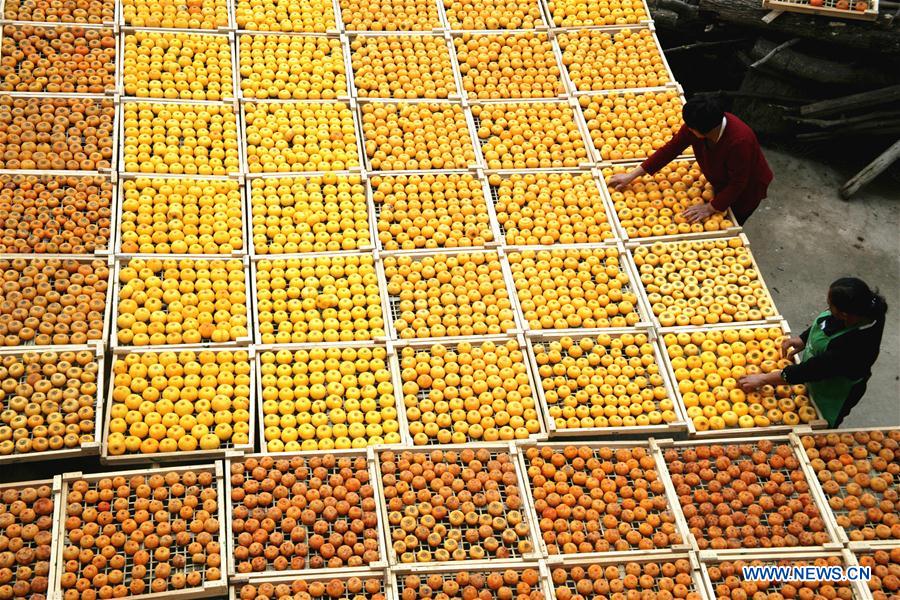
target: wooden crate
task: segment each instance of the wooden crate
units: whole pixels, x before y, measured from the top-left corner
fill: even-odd
[[[97,389],[94,406],[94,441],[86,443],[74,448],[68,448],[38,452],[18,453],[14,450],[12,454],[0,455],[0,465],[25,462],[33,462],[49,460],[60,460],[98,455],[101,447],[101,424],[104,420],[104,404],[102,397],[105,390],[105,376],[104,349],[102,341],[97,340],[90,344],[69,346],[43,346],[9,347],[0,348],[0,358],[11,356],[21,357],[27,352],[75,352],[86,351],[90,352],[95,356],[93,362],[98,365],[97,379],[96,383]],[[24,375],[20,380],[24,380]]]
[[[814,400],[810,396],[810,405],[816,413],[816,418],[808,423],[800,423],[794,426],[783,424],[760,427],[755,426],[751,428],[729,427],[718,430],[698,430],[691,417],[687,419],[688,431],[690,436],[700,439],[712,439],[723,436],[785,435],[794,431],[825,428],[827,424]],[[657,331],[660,338],[660,348],[665,358],[664,363],[675,391],[677,402],[687,414],[687,410],[684,404],[683,395],[680,391],[671,360],[669,359],[664,340],[666,335],[671,334],[714,331],[720,331],[730,329],[780,328],[784,335],[790,335],[790,330],[786,321],[780,319],[774,320],[760,324],[721,324],[693,327],[662,328]],[[794,360],[800,360],[798,355]]]
[[[30,487],[48,486],[50,490],[50,497],[53,501],[53,511],[51,515],[52,523],[50,533],[49,556],[47,560],[48,565],[47,580],[47,589],[44,593],[45,598],[53,598],[54,590],[57,590],[59,561],[57,554],[60,549],[59,541],[61,538],[65,512],[64,498],[61,494],[62,480],[61,476],[57,475],[51,479],[8,483],[0,484],[0,494],[9,489],[21,490]],[[16,563],[14,563],[10,572],[11,579],[7,585],[11,585],[16,579]],[[24,540],[24,548],[37,548],[34,539]],[[10,552],[7,545],[6,551]],[[33,569],[34,563],[30,565]]]
[[[373,243],[380,253],[393,255],[426,251],[451,251],[465,249],[472,251],[483,250],[496,247],[502,245],[503,239],[494,209],[494,204],[491,200],[491,193],[484,174],[479,168],[475,172],[463,170],[446,170],[381,172],[376,176],[385,179],[395,179],[402,176],[436,177],[459,176],[470,175],[480,183],[489,221],[486,226],[494,238],[482,246],[419,248],[412,250],[401,249],[395,250],[386,250],[378,235],[378,226],[383,208],[381,203],[374,202],[373,176],[367,177],[366,186],[366,194],[370,217]]]
[[[0,254],[0,260],[23,260],[30,263],[34,261],[56,259],[64,261],[70,260],[85,264],[90,264],[97,260],[107,264],[109,272],[109,277],[107,284],[103,321],[102,338],[97,340],[88,340],[88,344],[99,344],[108,349],[107,341],[110,337],[114,316],[112,316],[114,305],[113,297],[117,279],[115,270],[115,262],[112,256],[95,256],[52,254]],[[16,347],[22,349],[27,349],[38,346],[32,340]],[[5,299],[5,294],[0,293],[0,300]],[[68,344],[59,347],[69,348]]]
[[[567,331],[579,332],[584,331],[600,332],[624,328],[650,328],[652,314],[646,304],[632,258],[622,245],[616,242],[605,242],[601,244],[556,245],[548,247],[504,246],[502,254],[502,264],[507,274],[508,286],[515,292],[513,304],[518,314],[518,318],[527,334],[532,335],[562,331],[562,329],[533,329],[527,318],[518,295],[518,289],[509,256],[514,253],[537,252],[568,252],[579,253],[587,251],[616,251],[619,271],[627,276],[629,282],[622,287],[622,292],[634,294],[635,298],[633,309],[639,318],[638,322],[630,325],[590,328],[578,327],[566,328]],[[605,257],[604,267],[607,261],[610,257]]]
[[[291,256],[285,255],[271,257],[265,256],[256,256],[250,263],[250,281],[253,291],[248,293],[249,305],[254,340],[257,346],[268,347],[272,345],[263,343],[260,325],[256,282],[259,262],[266,260],[271,261],[295,259],[344,258],[353,256],[364,257],[373,257],[373,265],[378,279],[379,293],[381,303],[384,335],[373,336],[368,340],[356,340],[345,342],[332,342],[328,345],[342,345],[367,344],[383,342],[390,338],[392,325],[388,322],[391,314],[386,293],[386,283],[382,263],[374,251],[339,251],[324,253],[311,253]],[[251,290],[250,285],[247,290]]]
[[[182,29],[160,28],[143,28],[151,31],[197,33],[226,32],[232,31],[236,29],[235,16],[235,7],[238,0],[226,0],[227,12],[229,18],[229,22],[227,26],[220,26],[210,29]],[[120,2],[117,2],[117,22],[120,29],[126,29],[134,27],[126,22],[124,12]]]
[[[839,558],[843,568],[858,567],[855,558],[848,550],[837,550],[828,552],[797,549],[793,552],[777,554],[772,553],[758,552],[754,549],[739,556],[724,558],[717,556],[715,552],[702,551],[698,554],[703,588],[706,598],[713,600],[718,600],[715,583],[711,579],[709,569],[726,561],[731,562],[742,560],[748,563],[759,561],[764,565],[777,565],[794,566],[811,565],[815,560]],[[848,584],[854,600],[863,600],[867,599],[864,582],[853,581]],[[780,594],[785,582],[781,581],[773,581],[774,592]],[[744,580],[743,575],[736,575],[740,580]],[[821,584],[813,583],[817,588]]]
[[[250,229],[250,216],[248,212],[249,200],[249,195],[243,182],[238,181],[238,190],[241,200],[242,240],[243,248],[234,250],[229,254],[204,254],[200,255],[182,254],[132,253],[122,252],[122,228],[125,194],[125,182],[139,179],[160,180],[187,181],[186,177],[177,178],[172,175],[155,175],[127,176],[119,178],[116,187],[118,200],[114,214],[116,226],[115,237],[110,243],[118,259],[135,257],[154,258],[165,260],[176,258],[197,258],[216,259],[241,258],[250,253],[250,238],[248,233]],[[203,177],[197,176],[190,176],[190,181],[199,184],[220,182],[234,180],[234,177],[212,176]]]
[[[485,173],[489,202],[489,208],[497,223],[499,234],[498,238],[504,245],[508,243],[507,238],[507,228],[496,219],[497,207],[500,200],[498,187],[490,184],[489,179],[492,175],[498,175],[505,179],[517,176],[534,175],[568,175],[574,177],[580,176],[585,177],[590,176],[599,193],[598,201],[604,214],[604,220],[610,228],[609,236],[599,242],[589,242],[604,244],[618,242],[621,238],[612,216],[614,212],[612,205],[608,201],[607,194],[602,190],[603,186],[592,170],[583,169],[574,171],[561,169],[556,171],[526,170],[494,171]],[[550,246],[520,245],[515,246],[522,248],[543,249],[559,247],[563,244],[554,244]]]
[[[630,437],[634,439],[649,436],[672,437],[688,430],[688,420],[683,408],[683,404],[667,368],[656,332],[651,328],[646,326],[637,328],[618,328],[595,330],[539,332],[529,332],[526,347],[527,355],[536,384],[537,393],[550,438],[612,438],[621,439]],[[549,406],[539,373],[539,368],[533,344],[557,341],[564,337],[569,337],[576,341],[586,338],[594,338],[600,335],[609,335],[614,338],[620,338],[624,334],[647,334],[649,343],[653,344],[655,362],[658,366],[668,397],[673,403],[676,420],[669,423],[601,428],[596,427],[571,429],[558,427],[549,412]]]
[[[242,580],[249,583],[259,583],[277,578],[282,579],[324,579],[349,577],[348,572],[374,574],[384,570],[387,566],[386,525],[382,509],[383,502],[378,501],[378,490],[380,486],[376,480],[377,474],[374,462],[370,457],[368,449],[354,449],[350,450],[339,450],[321,451],[315,456],[320,456],[324,454],[350,458],[366,457],[369,482],[375,492],[376,514],[378,521],[376,528],[377,536],[379,561],[362,566],[313,569],[307,565],[303,569],[278,571],[272,568],[269,560],[265,571],[238,573],[238,563],[235,556],[236,537],[231,526],[227,528],[226,544],[228,556],[226,560],[232,584]],[[280,453],[249,455],[230,454],[224,459],[226,481],[225,486],[229,496],[226,515],[228,523],[233,523],[236,501],[231,499],[231,493],[235,489],[231,482],[232,469],[241,465],[248,459],[272,458],[276,461],[301,456],[307,459],[313,455],[309,453],[300,453],[286,452]],[[281,531],[280,525],[276,524],[276,531]],[[297,527],[308,528],[298,522]]]
[[[773,314],[768,316],[761,314],[762,318],[754,320],[727,322],[730,326],[738,328],[771,322],[780,318],[780,314],[769,289],[765,282],[762,272],[750,248],[750,242],[745,233],[732,237],[707,237],[703,239],[697,239],[681,241],[672,241],[656,242],[663,244],[667,252],[681,252],[680,245],[689,244],[693,247],[708,242],[724,242],[729,243],[735,239],[739,240],[742,248],[746,249],[751,262],[751,268],[756,272],[762,293],[760,300],[768,301]],[[648,308],[654,324],[659,328],[680,327],[688,327],[690,324],[680,325],[669,325],[661,323],[660,316],[653,313],[652,306],[646,286],[641,282],[639,290],[645,304]],[[635,265],[636,276],[640,282],[640,267],[634,258],[635,250],[640,247],[645,248],[652,244],[641,241],[626,243]],[[695,327],[702,327],[709,324],[705,323]]]
[[[851,535],[860,530],[855,527],[847,529],[838,524],[837,516],[846,514],[848,510],[831,508],[829,501],[831,497],[825,490],[812,464],[811,459],[803,443],[803,438],[808,436],[817,437],[829,435],[851,435],[861,432],[879,432],[887,434],[900,431],[900,426],[892,427],[878,427],[866,428],[818,430],[804,434],[795,433],[791,434],[792,441],[799,450],[804,470],[813,490],[819,497],[819,501],[825,506],[829,506],[827,514],[840,542],[852,550],[868,550],[889,549],[900,546],[900,539],[874,539],[868,540],[851,539]],[[884,494],[866,488],[866,492],[874,495],[877,500],[884,500]],[[846,489],[841,485],[838,498],[847,498]],[[874,478],[882,473],[873,468],[867,475]]]
[[[159,350],[214,349],[224,349],[248,346],[253,340],[253,328],[254,320],[250,307],[250,302],[253,297],[250,278],[249,259],[245,256],[240,259],[233,259],[229,257],[189,257],[193,260],[226,261],[231,260],[242,260],[245,285],[245,294],[247,298],[247,321],[246,328],[249,335],[225,343],[205,342],[198,344],[179,344],[145,347]],[[114,282],[114,293],[111,298],[112,312],[111,323],[117,323],[118,317],[118,300],[120,291],[122,287],[120,276],[121,269],[126,266],[131,259],[123,257],[115,259]],[[114,354],[128,353],[144,347],[119,344],[117,335],[118,327],[116,326],[111,334],[110,346]],[[162,255],[154,257],[163,260],[171,259],[179,261],[188,257],[184,256],[170,256]]]
[[[80,472],[66,473],[62,475],[61,488],[57,496],[61,506],[60,521],[64,512],[62,507],[74,482],[84,480],[93,485],[105,478],[122,477],[161,475],[170,472],[183,473],[190,471],[197,473],[210,473],[213,477],[212,484],[208,489],[216,489],[217,512],[212,516],[218,520],[219,530],[215,538],[224,550],[227,530],[225,515],[225,505],[228,499],[224,495],[224,475],[221,463],[216,462],[211,464],[173,467],[152,467],[129,471],[122,471],[92,474],[84,474]],[[201,586],[157,593],[149,592],[128,597],[135,600],[146,600],[163,596],[182,599],[217,597],[227,594],[227,584],[228,574],[226,557],[222,557],[220,568],[220,579],[212,581],[203,581]],[[67,532],[61,528],[57,539],[56,558],[56,576],[51,598],[63,598],[65,593],[61,586],[61,578],[65,571],[65,562],[63,552],[68,542]],[[125,581],[130,581],[130,574],[133,563],[127,560],[124,569]],[[152,567],[154,563],[152,557],[144,581],[150,582],[153,577]]]
[[[748,438],[726,438],[718,440],[688,441],[657,440],[660,458],[666,466],[660,472],[670,497],[676,500],[674,504],[683,521],[687,524],[675,486],[664,457],[667,450],[674,449],[680,453],[684,449],[701,446],[750,445],[754,450],[758,449],[759,442],[765,440],[777,445],[785,444],[790,446],[793,455],[800,464],[799,468],[806,479],[799,450],[789,436],[766,435],[766,437]],[[714,550],[716,558],[723,560],[736,560],[752,552],[766,553],[775,556],[790,556],[799,552],[822,551],[834,552],[841,550],[843,546],[825,515],[829,507],[821,504],[820,500],[814,492],[812,482],[806,481],[810,489],[808,493],[812,504],[817,508],[824,525],[829,541],[820,545],[773,548],[749,548]],[[694,534],[689,530],[687,540],[694,552],[705,552],[708,550],[700,547]],[[790,481],[790,473],[785,469],[772,469],[775,471],[784,472],[786,479]],[[794,497],[800,496],[795,490]]]
[[[155,454],[127,453],[120,455],[109,454],[109,429],[111,418],[111,410],[115,403],[113,397],[115,374],[111,374],[110,384],[105,403],[106,407],[103,429],[101,460],[104,464],[118,465],[131,464],[155,464],[223,458],[228,454],[253,452],[255,444],[256,423],[255,425],[256,412],[255,408],[258,388],[257,383],[255,348],[235,347],[233,348],[218,348],[211,351],[246,351],[249,355],[250,373],[249,420],[249,442],[245,444],[235,444],[229,440],[214,450],[205,450],[198,448],[191,451],[160,452]],[[168,350],[153,348],[138,348],[131,350],[128,354],[145,354],[166,352]],[[192,350],[198,353],[211,349],[198,347],[194,349],[182,348],[178,352]],[[112,367],[116,361],[124,359],[126,354],[114,355]]]
[[[269,352],[307,350],[323,346],[321,344],[290,344],[281,346],[269,345],[254,345],[255,351],[254,366],[257,373],[255,385],[255,405],[250,409],[256,412],[259,446],[261,455],[283,456],[310,456],[320,454],[324,452],[333,453],[342,451],[341,449],[321,450],[301,450],[282,452],[269,452],[266,442],[263,405],[264,399],[261,362],[263,353]],[[386,350],[385,365],[391,375],[391,381],[395,388],[399,373],[396,372],[396,364],[393,358],[394,349],[390,345],[380,340],[380,342],[340,342],[328,344],[329,349],[334,348],[382,348]],[[405,443],[402,412],[402,403],[394,405],[398,415],[397,419],[400,426],[400,443]],[[357,452],[365,452],[365,447],[352,449]]]
[[[546,560],[546,565],[551,574],[551,587],[553,593],[547,599],[556,598],[556,590],[564,587],[569,588],[574,595],[577,591],[568,577],[565,583],[558,585],[552,580],[552,573],[558,569],[568,570],[574,567],[588,568],[595,565],[603,568],[612,567],[618,567],[620,576],[625,570],[625,565],[632,564],[644,565],[652,563],[661,564],[684,560],[690,562],[690,571],[691,583],[687,591],[702,597],[705,589],[700,570],[700,565],[694,554],[682,551],[674,553],[646,552],[629,556],[608,556],[604,554],[577,557],[559,556],[553,556]],[[658,587],[654,581],[653,592],[659,592]]]
[[[869,0],[869,6],[864,12],[853,9],[854,2],[850,2],[851,8],[847,10],[837,9],[837,0],[824,0],[823,6],[811,6],[808,0],[763,0],[763,8],[775,11],[791,12],[816,15],[826,17],[873,21],[878,18],[879,10],[879,0]]]
[[[562,31],[574,29],[619,29],[625,25],[621,24],[615,24],[611,25],[603,24],[590,24],[557,26],[553,19],[553,15],[549,7],[550,0],[540,0],[543,11],[548,24],[553,31]],[[653,22],[652,16],[646,0],[640,0],[643,7],[643,16],[638,21],[639,24],[647,24]]]
[[[480,575],[486,579],[490,574],[501,574],[509,569],[520,573],[527,569],[538,571],[538,581],[532,589],[541,593],[545,600],[549,600],[553,598],[549,571],[543,561],[528,562],[524,561],[510,562],[493,559],[478,562],[466,563],[465,568],[456,562],[437,567],[418,565],[414,567],[405,565],[390,570],[388,589],[390,593],[388,600],[400,600],[405,589],[405,578],[418,576],[420,588],[425,585],[428,578],[438,575],[445,581],[455,580],[458,574],[464,571],[472,575]],[[451,597],[456,600],[462,597],[462,588],[458,596]],[[484,589],[491,591],[486,584]]]
[[[489,450],[492,458],[500,454],[507,454],[516,470],[517,484],[523,504],[520,510],[524,521],[528,524],[529,533],[525,541],[531,542],[532,551],[521,554],[517,552],[508,558],[502,559],[486,558],[480,561],[470,560],[421,563],[417,562],[403,563],[393,547],[390,522],[388,516],[387,502],[378,503],[382,512],[381,521],[384,525],[389,567],[393,570],[398,568],[419,570],[446,567],[454,569],[484,564],[484,560],[489,560],[491,564],[519,564],[523,561],[537,560],[542,557],[535,545],[537,537],[536,527],[526,507],[526,499],[527,491],[519,469],[516,455],[518,451],[516,445],[510,442],[492,443],[448,445],[439,448],[443,451],[481,450],[485,449]],[[378,448],[370,448],[368,456],[370,461],[375,463],[377,488],[376,492],[380,498],[385,498],[385,490],[381,468],[380,454],[384,451],[393,451],[398,454],[407,451],[419,454],[428,454],[437,449],[432,447],[421,447],[411,448],[403,446],[385,446]],[[459,547],[464,547],[469,544],[463,538]],[[505,503],[505,498],[501,497],[501,501]]]
[[[510,309],[513,313],[514,323],[513,327],[501,332],[503,334],[516,334],[522,330],[523,326],[519,321],[515,307],[515,290],[503,265],[502,257],[505,252],[502,248],[457,248],[451,249],[422,250],[405,252],[403,256],[410,257],[413,262],[420,262],[424,257],[447,256],[454,256],[462,254],[482,254],[496,260],[504,275],[505,288],[510,304]],[[395,320],[400,318],[401,313],[399,309],[400,301],[398,297],[387,295],[387,311],[384,313],[389,340],[401,340],[414,339],[418,341],[427,340],[438,344],[444,341],[451,341],[455,338],[460,339],[467,339],[466,336],[456,336],[417,338],[404,338],[400,336],[395,327]],[[386,253],[376,261],[379,266],[385,292],[387,288],[388,280],[385,273],[384,260],[385,256],[399,256],[394,253]]]
[[[381,584],[381,593],[385,599],[393,597],[391,591],[392,581],[385,570],[350,570],[332,574],[321,573],[306,573],[302,575],[286,575],[278,573],[267,573],[265,577],[249,579],[240,574],[230,576],[228,600],[241,600],[241,590],[243,586],[248,585],[258,586],[262,584],[271,584],[276,585],[283,584],[290,585],[295,581],[327,583],[336,580],[344,583],[353,578],[358,578],[364,581],[375,579],[379,580]],[[314,600],[325,600],[329,598],[336,600],[354,600],[360,596],[346,592],[339,599],[326,594],[321,596],[313,596]],[[363,593],[364,600],[374,600],[374,594]]]
[[[681,542],[664,549],[648,551],[635,548],[627,550],[611,550],[600,553],[552,554],[539,531],[535,535],[541,555],[547,559],[549,566],[591,563],[601,560],[630,562],[648,555],[672,558],[674,554],[686,553],[690,549],[688,529],[678,506],[678,501],[664,481],[665,464],[654,439],[648,440],[622,441],[573,441],[569,442],[519,441],[517,459],[521,479],[526,482],[529,492],[524,496],[530,517],[535,524],[541,521],[535,507],[535,499],[532,492],[534,484],[528,476],[529,463],[525,453],[532,448],[540,449],[548,447],[557,452],[562,451],[566,446],[586,447],[596,451],[602,448],[621,449],[643,448],[654,459],[656,471],[665,488],[663,494],[667,501],[668,511],[672,514],[676,534],[681,538]]]
[[[859,596],[862,600],[875,600],[875,592],[879,592],[879,600],[885,598],[896,599],[896,591],[884,590],[883,585],[881,590],[874,589],[881,584],[880,578],[874,570],[880,565],[874,564],[875,553],[888,552],[887,564],[882,565],[895,574],[900,567],[900,563],[892,561],[890,553],[896,553],[900,547],[900,543],[893,546],[880,548],[864,548],[860,547],[846,551],[848,556],[848,564],[864,567],[868,566],[871,570],[871,579],[867,582],[858,582],[861,592]]]
[[[401,376],[400,354],[404,348],[410,347],[419,352],[426,352],[430,354],[432,347],[439,344],[450,350],[455,350],[462,340],[457,338],[447,343],[416,340],[405,340],[397,342],[389,342],[389,354],[392,365],[391,371],[394,376],[394,388],[397,401],[397,407],[404,445],[414,446],[414,441],[409,432],[409,421],[406,414],[405,395],[402,389],[403,383]],[[537,438],[546,435],[547,429],[543,408],[538,397],[538,386],[527,355],[527,342],[522,335],[499,335],[495,336],[482,336],[466,341],[477,347],[486,342],[495,342],[498,346],[513,340],[523,353],[523,362],[531,389],[540,428],[539,432],[528,437]],[[416,396],[420,401],[428,397],[428,390],[420,390]],[[440,442],[430,439],[428,444],[420,447],[437,446],[443,446]],[[482,441],[469,438],[468,443],[478,443]]]
[[[714,231],[703,231],[680,234],[643,237],[630,237],[620,218],[610,191],[607,185],[608,179],[607,175],[611,167],[597,169],[597,175],[603,183],[600,187],[611,208],[611,214],[620,237],[627,245],[636,244],[646,245],[658,242],[679,241],[704,240],[721,237],[732,237],[741,234],[743,230],[741,226],[737,224],[737,220],[730,206],[725,212],[725,218],[734,224],[730,227]],[[627,170],[640,166],[641,162],[622,162],[612,166],[623,168]],[[669,166],[676,166],[695,163],[694,159],[689,157],[685,159],[676,159]]]

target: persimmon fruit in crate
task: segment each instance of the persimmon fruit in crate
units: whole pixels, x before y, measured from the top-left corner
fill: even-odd
[[[416,600],[435,597],[450,600],[466,600],[476,598],[480,600],[545,600],[542,589],[540,573],[537,568],[528,567],[523,569],[510,568],[485,571],[474,571],[468,570],[455,573],[410,574],[405,576],[398,576],[399,586],[399,600]]]
[[[40,482],[23,485],[7,484],[0,486],[0,527],[3,531],[3,549],[0,553],[0,597],[7,599],[45,600],[52,596],[48,588],[53,540],[54,508],[54,493],[49,481],[45,484]]]
[[[765,560],[746,560],[726,561],[716,564],[709,565],[707,570],[716,600],[743,600],[749,597],[764,597],[771,600],[782,600],[796,598],[811,600],[851,600],[856,597],[849,581],[827,582],[810,582],[766,580],[760,581],[746,581],[743,575],[743,569],[749,566],[759,566],[776,565],[784,567],[806,566],[829,567],[846,567],[839,556],[829,556],[810,560],[787,559],[775,561]]]
[[[602,564],[598,561],[587,565],[563,566],[552,569],[551,576],[556,592],[556,600],[583,600],[595,598],[640,598],[644,600],[669,600],[673,599],[700,600],[704,597],[695,587],[692,575],[693,569],[689,560],[684,557],[671,560],[647,562],[623,562],[619,564]]]
[[[874,600],[894,600],[900,592],[900,547],[887,550],[877,550],[873,552],[858,555],[858,561],[861,566],[872,568],[872,577],[867,585],[872,594]]]
[[[668,548],[682,541],[675,528],[675,518],[668,506],[663,484],[653,457],[643,447],[623,448],[577,446],[571,445],[560,448],[534,446],[525,449],[525,463],[543,540],[549,554],[582,554],[637,550],[649,551]]]
[[[241,586],[237,593],[239,600],[321,600],[341,598],[348,600],[385,600],[383,576],[353,576],[346,579],[335,577],[326,582],[299,577],[291,582],[275,583],[265,581],[258,583],[247,583]]]

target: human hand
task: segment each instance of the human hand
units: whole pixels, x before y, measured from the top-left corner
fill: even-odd
[[[692,206],[686,209],[682,214],[689,223],[695,223],[703,221],[718,211],[709,203],[704,203],[698,205]]]
[[[635,177],[630,173],[621,173],[612,176],[609,181],[609,187],[619,191],[629,186]]]
[[[801,351],[805,348],[805,344],[801,338],[794,336],[783,339],[781,346],[781,353],[784,358],[790,358],[795,354]]]
[[[767,378],[765,374],[757,374],[753,375],[748,375],[739,379],[738,382],[739,387],[746,393],[750,393],[767,384]]]

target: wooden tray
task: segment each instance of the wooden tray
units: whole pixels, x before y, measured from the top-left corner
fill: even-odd
[[[84,479],[92,485],[102,479],[120,476],[128,478],[137,475],[164,474],[170,472],[182,473],[188,471],[211,473],[214,477],[210,487],[217,490],[217,510],[215,516],[219,523],[219,531],[216,539],[224,551],[227,529],[225,515],[225,505],[228,500],[224,495],[224,475],[221,462],[203,465],[168,467],[154,467],[135,470],[90,474],[78,472],[66,473],[62,475],[61,488],[57,496],[60,507],[60,521],[64,515],[63,505],[73,482]],[[181,599],[203,598],[227,595],[227,586],[228,574],[226,557],[222,557],[220,569],[221,577],[215,581],[204,581],[202,586],[177,590],[171,590],[161,593],[148,592],[143,594],[127,596],[132,599],[143,600],[165,596]],[[61,577],[65,571],[65,561],[62,554],[67,544],[67,534],[65,530],[61,530],[57,539],[56,558],[56,576],[51,598],[64,598],[64,592],[61,588]],[[130,581],[131,563],[127,561],[124,569],[126,581]],[[152,569],[153,561],[152,557],[145,580],[152,580]]]
[[[619,449],[644,448],[654,460],[657,473],[665,488],[663,494],[674,520],[675,531],[682,541],[667,548],[648,551],[635,548],[630,550],[621,551],[615,550],[599,553],[551,554],[539,531],[535,535],[541,555],[545,557],[549,566],[568,566],[607,561],[611,563],[641,561],[641,557],[652,556],[664,557],[668,560],[674,560],[677,554],[686,554],[691,548],[689,542],[689,531],[678,504],[678,499],[670,486],[666,485],[664,476],[666,472],[665,463],[654,438],[647,440],[623,441],[574,441],[569,442],[521,441],[517,443],[518,448],[517,459],[522,480],[527,482],[528,493],[524,495],[527,509],[533,522],[537,524],[541,520],[536,511],[533,493],[533,484],[527,474],[529,465],[525,453],[530,448],[541,448],[548,447],[558,451],[568,446],[587,447],[596,450],[603,448]]]
[[[307,565],[304,569],[278,571],[270,568],[268,561],[266,571],[243,573],[237,572],[237,564],[235,556],[236,539],[231,526],[227,528],[226,544],[228,556],[223,565],[227,562],[232,585],[242,581],[248,583],[259,583],[277,578],[290,580],[300,578],[305,580],[313,578],[319,580],[348,577],[355,572],[375,575],[387,568],[386,523],[383,516],[382,505],[377,495],[380,484],[376,482],[377,473],[374,462],[370,457],[368,449],[319,451],[318,455],[329,454],[338,457],[366,457],[370,482],[375,491],[376,513],[379,522],[376,527],[379,557],[378,561],[370,564],[356,567],[347,567],[314,569]],[[225,488],[228,493],[227,511],[226,515],[228,523],[234,522],[233,512],[235,503],[231,498],[232,487],[230,478],[232,466],[243,463],[246,459],[269,457],[276,460],[302,456],[308,459],[312,453],[300,453],[287,452],[279,453],[248,455],[230,454],[224,460]],[[313,529],[298,523],[298,527]]]
[[[489,574],[501,574],[505,571],[512,570],[520,573],[528,568],[538,571],[538,581],[532,589],[540,593],[545,600],[549,600],[553,598],[549,571],[543,561],[528,562],[520,561],[512,563],[493,559],[475,562],[466,562],[464,572],[481,575],[486,579]],[[453,563],[438,567],[432,567],[423,565],[411,566],[405,565],[390,569],[389,586],[390,594],[387,600],[401,600],[404,588],[404,580],[408,577],[418,575],[420,586],[424,585],[427,579],[435,575],[440,575],[443,580],[455,580],[456,576],[463,570],[459,564]],[[484,589],[491,591],[486,584]]]
[[[535,379],[537,393],[550,438],[591,438],[642,439],[648,436],[673,437],[687,431],[689,422],[684,411],[683,404],[667,368],[660,345],[661,340],[656,339],[656,331],[646,326],[635,328],[619,328],[575,331],[529,332],[525,349]],[[559,428],[549,412],[549,406],[539,373],[539,367],[533,346],[536,343],[543,343],[557,341],[564,337],[569,337],[576,341],[586,338],[594,338],[600,335],[608,335],[614,338],[618,338],[626,334],[639,334],[646,334],[654,349],[654,359],[659,369],[668,397],[673,403],[676,420],[670,423],[662,423],[654,425],[599,428]]]
[[[40,452],[14,453],[0,456],[0,465],[16,463],[56,460],[93,456],[100,453],[101,425],[105,417],[102,396],[105,390],[105,355],[102,341],[97,340],[90,344],[67,346],[46,346],[8,347],[0,348],[0,358],[7,356],[21,356],[27,352],[71,352],[88,351],[94,354],[94,362],[99,366],[96,380],[97,390],[94,407],[94,441],[72,448]]]
[[[274,572],[266,573],[264,577],[255,578],[251,580],[246,578],[242,574],[230,575],[228,600],[241,600],[241,588],[248,584],[257,586],[266,583],[277,585],[284,584],[290,585],[294,581],[301,580],[305,582],[320,582],[326,584],[331,581],[337,580],[343,582],[355,577],[364,581],[372,579],[380,580],[382,588],[382,593],[386,599],[393,597],[391,590],[392,580],[387,574],[387,569],[381,570],[346,570],[333,574],[310,572],[299,575],[285,575],[280,572]],[[329,597],[333,600],[354,600],[361,596],[345,592],[344,595],[336,599],[327,594],[315,597],[315,600],[325,600]],[[372,600],[372,595],[366,593],[362,596],[367,600]]]
[[[868,9],[864,11],[858,11],[852,8],[853,1],[849,10],[843,10],[836,8],[837,4],[836,0],[825,0],[823,6],[816,7],[809,4],[808,0],[762,0],[764,9],[815,15],[834,18],[841,18],[873,21],[877,19],[879,12],[879,0],[870,0]]]

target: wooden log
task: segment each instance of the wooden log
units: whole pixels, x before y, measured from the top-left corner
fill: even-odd
[[[761,37],[752,48],[750,55],[756,61],[750,68],[763,68],[799,78],[825,84],[841,84],[859,87],[882,86],[898,81],[896,75],[880,69],[862,67],[808,55],[794,49],[790,49],[783,44],[779,45]]]
[[[805,117],[824,117],[863,109],[900,101],[900,84],[875,90],[821,101],[801,107],[800,114]]]
[[[895,27],[891,27],[888,17],[881,17],[875,22],[844,20],[836,20],[815,16],[790,13],[783,14],[769,25],[761,20],[767,11],[763,9],[760,0],[699,0],[700,15],[704,12],[711,13],[721,21],[791,36],[797,36],[871,51],[886,55],[900,55],[900,31]]]
[[[866,112],[857,116],[835,119],[817,119],[797,117],[787,117],[791,120],[798,123],[829,129],[868,122],[878,122],[882,123],[900,120],[900,110],[884,110],[882,111]]]
[[[890,167],[896,161],[900,158],[900,138],[897,141],[871,163],[851,179],[841,188],[840,193],[843,199],[847,200],[861,188],[869,183]]]

